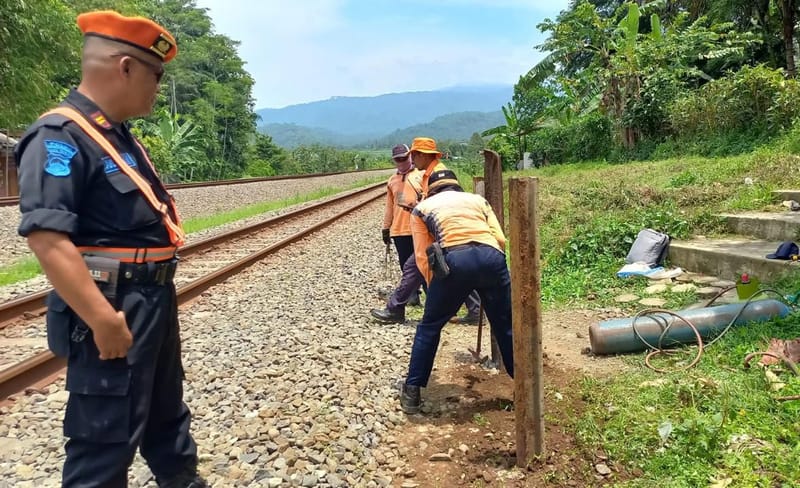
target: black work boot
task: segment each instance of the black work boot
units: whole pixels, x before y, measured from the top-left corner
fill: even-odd
[[[193,469],[186,469],[174,477],[169,479],[166,481],[158,483],[159,488],[208,488],[209,486],[203,478]]]
[[[479,321],[479,314],[469,313],[463,317],[453,317],[449,322],[459,324],[466,325],[477,325]]]
[[[407,414],[417,414],[420,410],[421,400],[420,387],[411,385],[403,384],[400,399],[401,409]]]
[[[370,312],[373,317],[384,322],[393,323],[405,323],[405,315],[404,310],[392,311],[387,308],[383,309],[372,309]]]

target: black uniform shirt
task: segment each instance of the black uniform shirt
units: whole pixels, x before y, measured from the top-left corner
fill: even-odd
[[[26,236],[37,230],[47,230],[68,234],[75,246],[138,247],[162,247],[171,245],[168,233],[159,213],[152,208],[134,182],[117,167],[108,154],[75,123],[62,115],[51,115],[40,119],[30,126],[15,148],[19,169],[20,207],[22,214],[19,235]],[[125,161],[149,182],[156,196],[165,203],[169,202],[169,196],[134,141],[134,137],[125,124],[111,124],[97,105],[76,90],[72,90],[62,104],[82,112],[120,153]]]

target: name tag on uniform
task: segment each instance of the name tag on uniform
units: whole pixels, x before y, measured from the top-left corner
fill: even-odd
[[[111,277],[111,273],[108,271],[104,271],[93,269],[89,269],[89,273],[93,280],[97,282],[108,283]]]
[[[112,159],[111,157],[103,157],[102,161],[104,165],[104,172],[107,174],[111,174],[120,171],[120,170],[116,163]],[[138,167],[136,161],[130,153],[125,152],[120,154],[123,159],[130,167],[134,168]]]

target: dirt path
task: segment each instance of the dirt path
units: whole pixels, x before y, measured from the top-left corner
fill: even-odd
[[[589,346],[588,327],[594,322],[621,315],[617,310],[600,311],[578,310],[548,312],[544,314],[545,389],[546,459],[527,470],[515,469],[515,421],[513,409],[513,381],[506,375],[476,364],[467,348],[475,346],[477,327],[448,325],[444,330],[432,377],[427,389],[423,390],[423,415],[409,416],[405,432],[398,438],[413,469],[405,474],[405,479],[397,479],[395,485],[403,488],[464,486],[471,487],[576,486],[602,486],[619,480],[621,475],[613,471],[605,476],[598,474],[594,465],[606,462],[602,453],[583,452],[567,428],[568,421],[579,415],[584,408],[578,392],[578,383],[584,375],[602,376],[613,374],[626,367],[618,357],[594,357],[581,352]],[[488,340],[484,334],[483,352],[488,353]]]

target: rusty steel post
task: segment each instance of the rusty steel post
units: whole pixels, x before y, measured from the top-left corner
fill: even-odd
[[[498,219],[500,226],[505,232],[504,217],[504,209],[503,186],[501,158],[498,153],[491,150],[485,149],[481,151],[484,158],[484,196],[491,206]],[[491,342],[491,359],[493,363],[497,364],[500,371],[505,373],[505,369],[501,358],[500,351],[495,336],[490,334]]]
[[[509,198],[511,270],[514,369],[514,390],[517,466],[524,467],[544,454],[544,419],[543,366],[542,343],[540,253],[538,233],[538,177],[522,177],[509,179]]]

